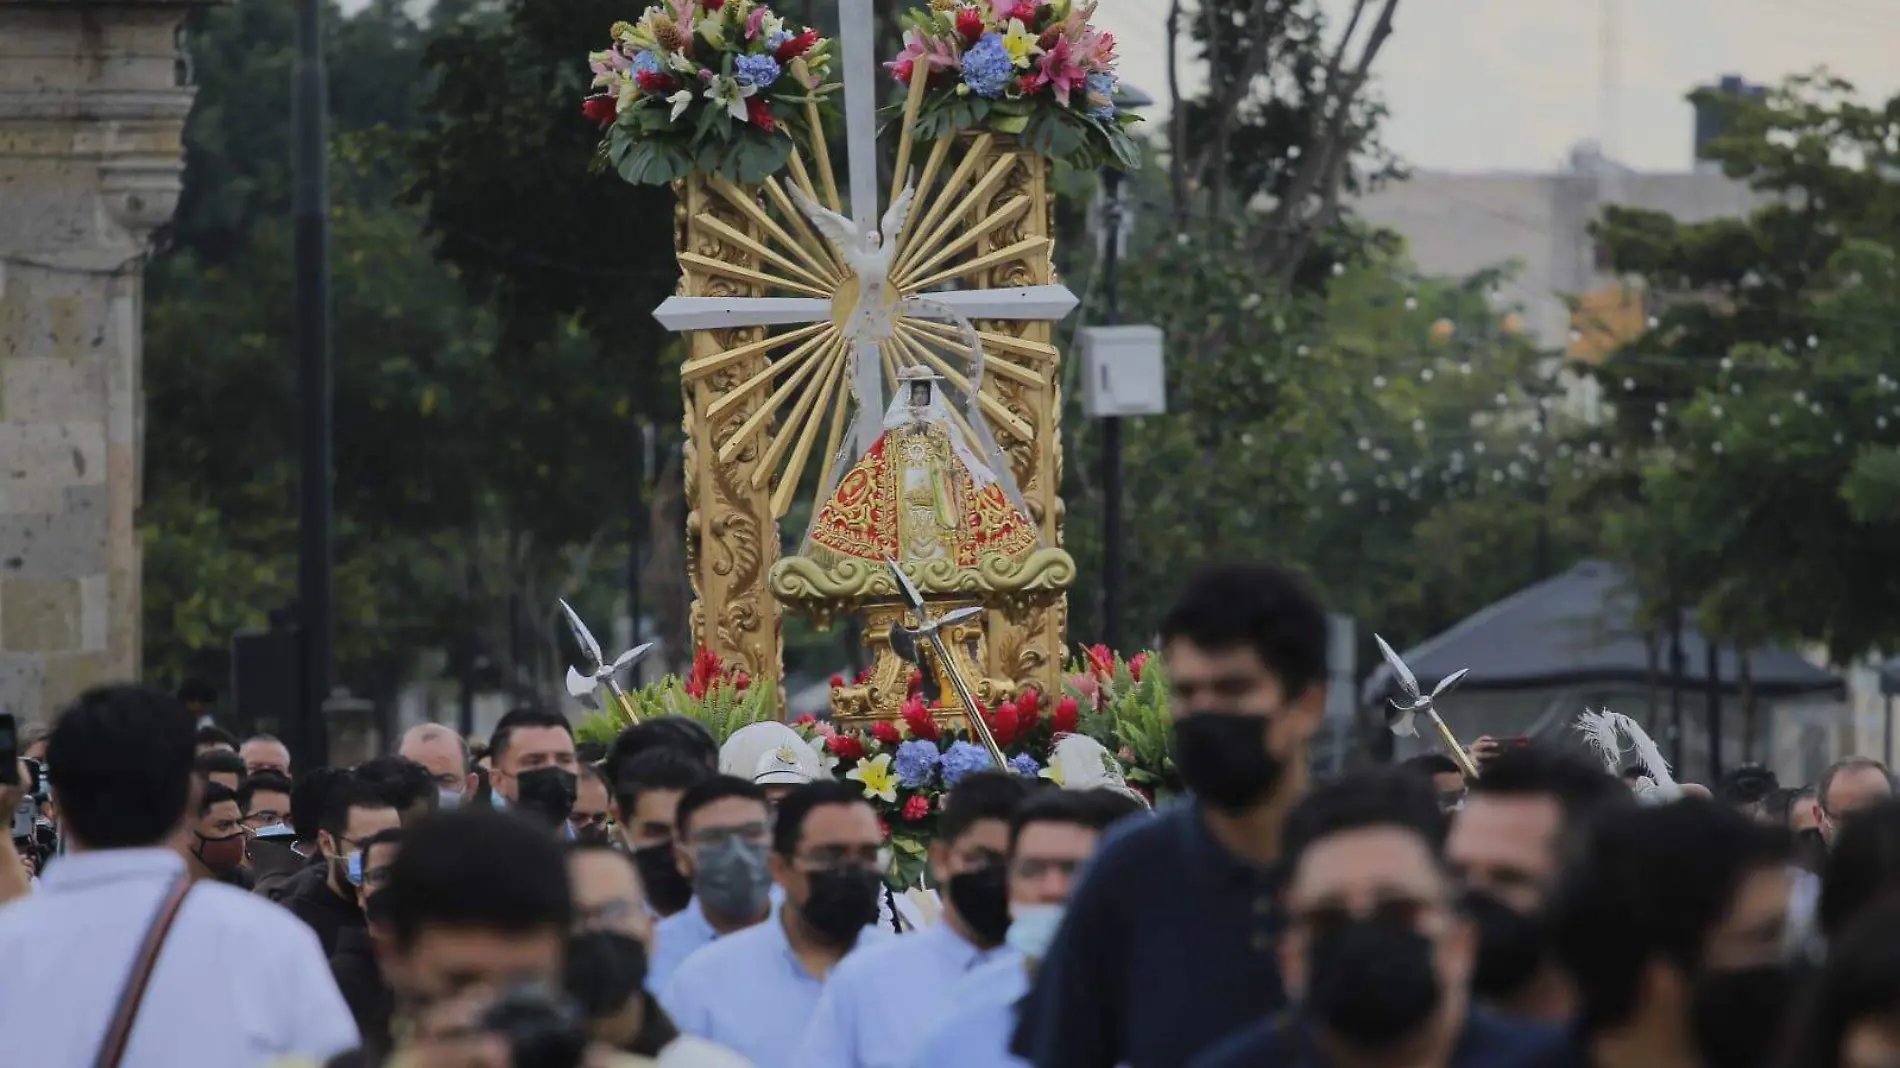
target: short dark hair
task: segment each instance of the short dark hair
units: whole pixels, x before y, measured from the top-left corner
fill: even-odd
[[[249,776],[241,783],[236,795],[241,811],[248,811],[255,796],[258,792],[281,793],[289,796],[293,793],[292,781],[281,773],[265,770]]]
[[[1862,756],[1851,756],[1829,766],[1818,781],[1816,791],[1816,800],[1822,811],[1831,815],[1833,811],[1828,800],[1830,791],[1837,777],[1846,772],[1862,769],[1871,769],[1876,770],[1886,777],[1891,785],[1892,776],[1885,764],[1878,760]]]
[[[676,822],[680,835],[684,837],[692,817],[700,810],[718,801],[729,798],[741,798],[759,803],[770,814],[770,805],[763,788],[749,781],[732,776],[714,774],[693,784],[684,792],[677,807]]]
[[[202,784],[197,816],[201,818],[209,813],[210,809],[218,803],[229,802],[238,805],[241,814],[242,806],[239,801],[237,792],[219,783],[212,781],[207,781]]]
[[[405,830],[399,826],[384,829],[371,835],[359,844],[367,862],[369,852],[372,848],[379,845],[400,844]]]
[[[612,789],[601,770],[596,764],[583,761],[578,766],[578,775],[581,780],[599,782],[607,786],[610,794]]]
[[[222,750],[211,750],[200,754],[194,760],[194,771],[201,777],[207,778],[212,774],[237,774],[240,784],[246,779],[246,766],[242,758],[236,753]]]
[[[630,763],[650,752],[662,750],[674,750],[716,772],[719,766],[719,745],[708,729],[696,720],[684,716],[670,715],[649,719],[622,730],[613,741],[604,762],[610,778],[617,781]]]
[[[189,802],[195,746],[191,716],[174,697],[147,688],[119,685],[89,689],[61,713],[48,740],[47,765],[62,816],[78,841],[94,850],[161,845],[182,822]]]
[[[1429,777],[1444,773],[1462,774],[1462,770],[1454,760],[1445,754],[1434,752],[1430,752],[1417,755],[1407,759],[1398,765],[1401,770]]]
[[[1610,775],[1601,765],[1542,742],[1508,748],[1485,764],[1482,775],[1469,786],[1471,796],[1550,797],[1560,805],[1566,826],[1580,829],[1606,807],[1636,804],[1632,793],[1619,779]]]
[[[354,778],[376,790],[396,811],[405,812],[420,804],[425,804],[433,808],[438,800],[438,791],[433,778],[425,767],[414,761],[398,756],[382,756],[363,762],[353,769]]]
[[[1831,945],[1868,905],[1900,890],[1900,799],[1887,799],[1843,822],[1825,859],[1820,895],[1816,908],[1816,924]]]
[[[572,737],[574,729],[566,717],[554,712],[532,707],[521,707],[510,711],[501,718],[491,736],[489,744],[490,761],[497,761],[507,752],[513,732],[525,728],[558,728],[565,731]]]
[[[330,790],[350,777],[345,769],[327,766],[310,769],[295,778],[290,795],[290,822],[297,840],[307,843],[314,842],[320,829],[327,796]]]
[[[240,743],[234,734],[214,724],[208,724],[201,727],[196,728],[194,736],[194,746],[227,744],[234,751]]]
[[[319,829],[337,838],[346,834],[352,809],[396,809],[382,790],[351,775],[335,783],[324,795]]]
[[[1025,799],[1016,809],[1009,822],[1009,846],[1011,853],[1015,852],[1024,829],[1034,824],[1066,824],[1094,831],[1104,830],[1107,808],[1093,795],[1096,791],[1054,789],[1035,793]]]
[[[389,923],[396,945],[408,949],[429,925],[490,930],[514,934],[569,930],[573,909],[563,849],[543,828],[512,813],[476,807],[442,813],[420,822],[403,838],[403,846],[392,866],[390,883],[382,893],[389,895]]]
[[[1028,787],[1023,777],[1013,772],[991,770],[967,774],[950,789],[938,821],[938,837],[948,845],[965,836],[977,823],[990,820],[999,821],[1007,826],[1027,795]]]
[[[176,700],[181,704],[199,703],[210,704],[215,703],[220,695],[215,685],[201,678],[192,677],[183,681],[175,693]]]
[[[591,767],[604,759],[608,747],[602,743],[594,741],[577,743],[576,756],[578,762],[584,766]]]
[[[786,858],[794,857],[802,838],[804,825],[813,809],[828,805],[868,805],[861,791],[855,784],[832,779],[820,779],[794,786],[778,803],[773,829],[773,850]]]
[[[1434,858],[1441,858],[1448,824],[1438,805],[1437,795],[1426,778],[1397,768],[1379,768],[1352,773],[1320,784],[1298,801],[1288,814],[1283,834],[1282,855],[1283,869],[1290,878],[1305,855],[1315,844],[1340,833],[1376,827],[1391,827],[1417,834]]]
[[[653,791],[684,791],[715,773],[689,756],[673,750],[663,749],[645,753],[621,768],[611,785],[621,816],[630,819],[641,795]]]
[[[1718,780],[1714,795],[1719,802],[1733,806],[1749,806],[1767,804],[1779,789],[1779,782],[1773,771],[1760,764],[1744,764],[1725,771]]]
[[[1746,875],[1765,868],[1778,868],[1787,860],[1787,835],[1727,807],[1694,797],[1655,807],[1623,806],[1605,810],[1589,834],[1581,862],[1571,865],[1548,908],[1556,956],[1575,981],[1579,1000],[1578,1024],[1586,1036],[1626,1021],[1635,1007],[1641,973],[1659,957],[1692,974],[1698,970],[1709,933],[1728,912]]]
[[[1287,699],[1298,697],[1327,676],[1329,625],[1322,604],[1304,580],[1279,566],[1257,565],[1223,565],[1204,570],[1186,582],[1160,624],[1163,647],[1179,639],[1211,652],[1250,647],[1279,680]]]

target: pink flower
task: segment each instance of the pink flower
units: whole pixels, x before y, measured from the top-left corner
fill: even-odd
[[[1149,653],[1143,652],[1128,660],[1128,664],[1133,681],[1139,682],[1149,659]]]
[[[1117,61],[1116,42],[1112,34],[1087,26],[1076,43],[1077,61],[1081,66],[1093,71],[1106,71],[1112,68]]]
[[[1085,88],[1087,71],[1076,63],[1069,40],[1065,37],[1057,40],[1053,47],[1046,49],[1038,62],[1039,71],[1052,87],[1053,93],[1058,103],[1065,107],[1069,105],[1071,91]]]
[[[761,30],[763,20],[771,13],[769,8],[762,5],[752,9],[747,18],[744,35],[747,40],[755,39]]]
[[[907,799],[902,809],[901,815],[906,821],[915,822],[923,819],[929,815],[930,809],[930,803],[927,797],[919,794],[915,794]]]

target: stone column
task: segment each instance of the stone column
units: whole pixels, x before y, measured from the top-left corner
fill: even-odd
[[[137,520],[143,413],[140,373],[142,263],[152,231],[171,217],[181,188],[183,125],[193,99],[177,31],[193,4],[187,0],[0,0],[0,710],[26,721],[43,720],[89,684],[136,677],[140,663],[140,559]]]

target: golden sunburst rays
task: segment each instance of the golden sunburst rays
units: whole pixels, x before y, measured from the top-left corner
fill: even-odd
[[[841,251],[822,237],[793,201],[792,185],[810,201],[841,212],[835,174],[821,134],[793,151],[785,172],[749,189],[717,177],[708,179],[717,204],[695,220],[727,248],[723,258],[703,250],[680,253],[682,269],[736,283],[751,296],[698,303],[699,311],[678,317],[679,329],[736,329],[730,347],[689,360],[680,373],[688,384],[719,375],[740,375],[708,408],[720,464],[752,456],[751,488],[769,491],[774,519],[785,517],[805,484],[814,458],[831,465],[850,434],[859,400],[852,389],[855,349],[846,325],[858,299],[858,282]],[[1012,239],[1002,235],[1032,206],[1029,195],[996,196],[1017,161],[984,133],[964,142],[953,165],[954,137],[932,143],[914,183],[915,199],[900,233],[881,235],[886,246],[895,243],[884,297],[891,329],[875,346],[888,397],[901,368],[922,365],[942,376],[958,395],[970,397],[973,371],[968,332],[973,329],[983,349],[983,377],[1044,386],[1057,355],[1054,346],[974,326],[933,299],[947,290],[980,289],[987,271],[1047,250],[1048,237]],[[988,389],[977,389],[977,403],[994,435],[1027,442],[1035,430]],[[894,174],[908,174],[924,77],[917,76],[905,105]],[[978,455],[987,451],[967,412],[952,405],[952,419]],[[882,396],[861,401],[882,408]]]

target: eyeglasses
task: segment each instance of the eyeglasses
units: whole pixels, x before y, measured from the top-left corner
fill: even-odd
[[[246,826],[254,829],[278,823],[283,822],[285,814],[271,810],[265,809],[255,811],[245,816],[242,821]]]
[[[751,845],[760,845],[769,841],[770,827],[765,821],[758,821],[731,827],[708,827],[693,831],[689,837],[689,843],[697,847],[716,848],[735,840]]]
[[[855,868],[883,871],[888,869],[891,855],[888,848],[880,845],[859,844],[855,846],[842,844],[816,847],[798,858],[805,871],[815,873]]]
[[[1356,910],[1344,904],[1331,903],[1293,912],[1290,925],[1304,932],[1310,940],[1321,941],[1340,932],[1357,920],[1364,919],[1414,930],[1422,930],[1443,912],[1440,904],[1416,898],[1392,897],[1378,900],[1367,910]]]
[[[1053,873],[1073,878],[1085,862],[1074,859],[1064,859],[1021,857],[1010,863],[1009,871],[1012,877],[1027,880],[1039,879]]]
[[[569,815],[569,823],[578,830],[595,827],[605,827],[610,819],[606,812],[588,813],[574,812]]]

